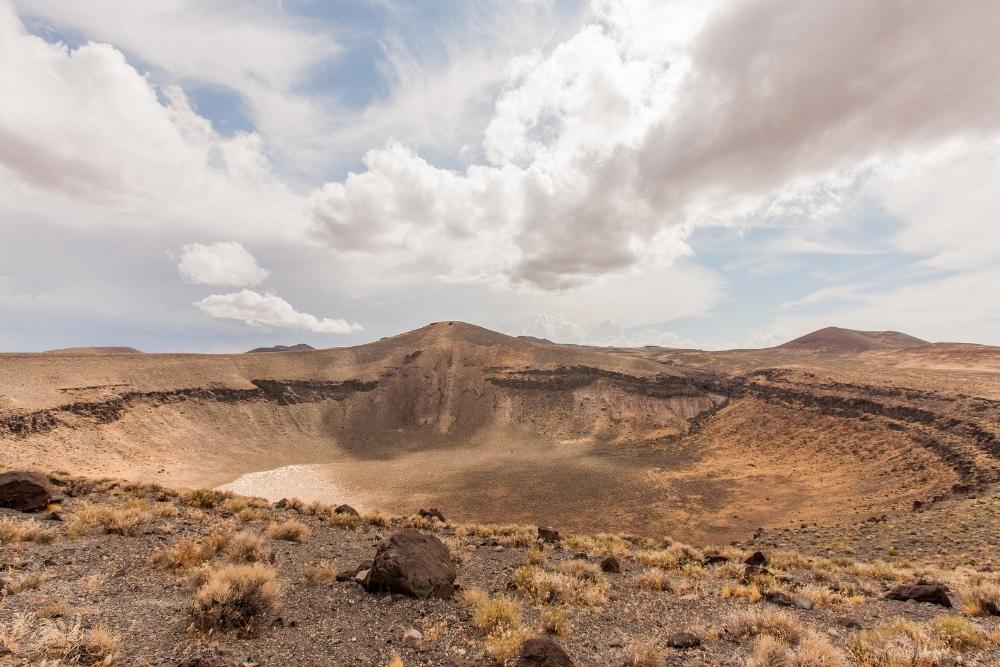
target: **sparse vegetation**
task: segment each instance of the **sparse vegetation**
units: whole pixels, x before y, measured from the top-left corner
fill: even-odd
[[[266,534],[267,538],[274,540],[281,540],[302,543],[306,541],[311,534],[311,530],[307,525],[300,521],[294,519],[290,519],[280,523],[271,523],[267,529]]]
[[[274,610],[277,605],[279,593],[275,570],[269,566],[257,563],[248,565],[242,564],[224,565],[210,572],[196,592],[192,611],[197,624],[204,629],[251,629],[260,618]]]
[[[559,603],[590,606],[602,604],[606,601],[609,586],[603,576],[597,579],[588,579],[561,573],[548,571],[540,567],[529,564],[516,570],[513,575],[513,580],[518,590],[528,598],[541,603]]]
[[[1,517],[0,522],[0,543],[36,542],[46,544],[55,539],[57,532],[53,528],[47,527],[33,519],[20,520],[9,517]]]
[[[78,536],[96,532],[112,535],[129,536],[135,536],[142,532],[148,523],[150,516],[140,505],[136,505],[117,508],[100,505],[95,505],[78,509],[67,527],[68,534],[72,536]]]

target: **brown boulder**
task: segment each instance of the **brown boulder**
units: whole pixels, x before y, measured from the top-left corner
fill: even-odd
[[[346,504],[341,504],[334,509],[334,514],[346,514],[356,516],[360,516],[359,512],[351,506]]]
[[[415,529],[407,528],[391,536],[379,546],[363,586],[370,592],[384,592],[397,593],[418,598],[450,598],[454,590],[454,584],[457,574],[446,546],[434,536],[425,534]]]
[[[952,604],[947,594],[947,588],[940,584],[922,583],[898,585],[886,595],[886,599],[904,601],[913,600],[917,602],[929,603],[951,608]]]
[[[600,566],[603,572],[608,573],[621,573],[621,566],[619,560],[613,556],[609,556],[601,561]]]
[[[556,543],[560,541],[560,535],[558,531],[550,527],[539,526],[537,529],[537,534],[539,539],[545,542],[552,543]]]
[[[7,507],[26,512],[32,512],[45,509],[55,496],[55,489],[47,479],[38,473],[19,471],[13,471],[0,474],[0,507]]]
[[[528,640],[523,645],[515,667],[573,667],[573,662],[561,647],[551,639],[542,637]]]

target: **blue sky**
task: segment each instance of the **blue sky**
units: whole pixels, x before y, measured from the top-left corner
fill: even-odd
[[[991,2],[969,0],[960,15],[943,3],[906,9],[891,3],[659,2],[648,0],[434,2],[278,0],[138,3],[121,0],[0,0],[0,87],[0,139],[0,350],[27,351],[78,345],[132,345],[148,351],[239,351],[253,346],[304,341],[322,347],[356,344],[449,318],[508,332],[581,343],[725,348],[772,345],[823,326],[901,330],[924,338],[1000,344],[1000,155],[1000,59],[989,45],[1000,24]]]

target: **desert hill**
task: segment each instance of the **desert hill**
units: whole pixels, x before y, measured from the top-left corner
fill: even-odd
[[[315,351],[222,355],[163,354],[58,356],[39,354],[0,354],[0,440],[6,464],[191,487],[218,486],[275,498],[292,494],[308,500],[348,499],[359,506],[400,512],[415,503],[440,506],[461,519],[555,523],[578,530],[626,530],[704,540],[744,539],[752,532],[809,525],[844,531],[885,514],[908,516],[914,504],[971,503],[991,492],[1000,474],[1000,387],[995,348],[968,346],[865,347],[860,351],[789,348],[711,352],[660,348],[602,349],[514,338],[463,322],[443,322],[364,345]],[[958,544],[943,534],[929,549]]]
[[[926,345],[928,342],[903,333],[892,331],[862,331],[832,327],[827,327],[802,336],[778,346],[786,349],[815,350],[829,352],[853,352],[877,349],[898,349]]]
[[[312,346],[304,343],[300,343],[289,346],[287,345],[277,345],[269,347],[260,347],[249,350],[245,353],[250,354],[260,353],[281,352],[301,352],[314,351],[317,349]]]

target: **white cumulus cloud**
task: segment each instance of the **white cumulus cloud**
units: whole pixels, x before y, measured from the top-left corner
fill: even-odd
[[[238,242],[221,242],[212,244],[202,244],[196,243],[185,245],[178,263],[178,271],[184,281],[191,284],[222,285],[245,287],[259,284],[269,275],[269,271],[259,266],[255,257]]]
[[[311,332],[344,334],[362,330],[359,324],[347,322],[343,319],[319,318],[310,314],[296,311],[291,304],[276,295],[259,293],[255,291],[245,289],[238,292],[208,296],[195,303],[203,312],[215,318],[240,320],[252,326],[302,329]]]

